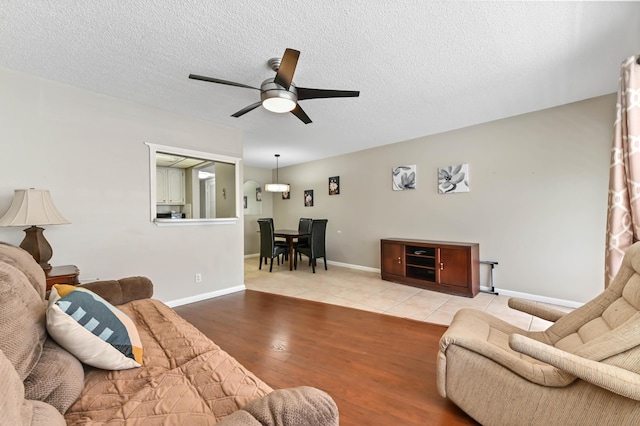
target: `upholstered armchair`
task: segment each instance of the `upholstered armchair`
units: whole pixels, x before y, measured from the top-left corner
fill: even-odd
[[[640,242],[629,249],[624,258],[619,272],[609,287],[592,301],[569,313],[558,312],[527,301],[512,299],[509,306],[554,322],[543,332],[532,332],[518,328],[481,311],[466,309],[459,311],[441,339],[438,357],[437,383],[439,393],[453,402],[483,425],[635,425],[640,424]]]

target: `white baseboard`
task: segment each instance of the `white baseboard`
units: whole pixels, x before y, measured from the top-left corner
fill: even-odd
[[[215,291],[201,294],[171,301],[164,303],[170,307],[174,307],[197,302],[241,291],[246,290],[246,286],[242,285],[237,286]]]
[[[495,288],[495,292],[496,292],[500,295],[511,297],[515,297],[534,301],[556,305],[561,306],[573,308],[578,308],[584,305],[584,303],[577,302],[568,300],[560,299],[537,295],[513,291],[508,290],[504,289]]]
[[[327,260],[327,264],[352,269],[370,272],[374,272],[379,273],[382,271],[379,268],[375,268],[358,265],[356,265],[345,263]]]
[[[342,267],[358,270],[372,272],[380,273],[382,271],[378,268],[375,268],[357,265],[350,264],[327,260],[327,264]],[[259,252],[254,254],[248,254],[244,255],[244,259],[248,258],[259,257]],[[324,261],[321,258],[320,262]]]
[[[577,308],[583,305],[583,303],[537,295],[512,291],[504,289],[494,288],[494,292],[504,296],[512,297],[516,297],[529,300],[561,306],[573,308]],[[327,261],[328,264],[338,266],[359,270],[371,272],[381,273],[380,269],[344,263],[332,261]],[[480,286],[480,290],[486,292],[491,292],[491,287],[487,286]]]

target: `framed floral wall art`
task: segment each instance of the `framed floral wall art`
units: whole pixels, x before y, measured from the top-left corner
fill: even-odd
[[[443,167],[438,169],[438,189],[441,194],[451,193],[468,192],[470,191],[469,184],[469,177],[468,164],[460,164],[458,165]]]
[[[393,190],[398,191],[404,190],[415,189],[416,187],[416,165],[409,165],[405,166],[400,166],[392,168],[392,176]]]
[[[328,180],[328,191],[329,195],[339,195],[340,193],[340,178],[339,176],[335,176],[333,177],[329,177]]]
[[[304,193],[304,203],[305,207],[313,207],[314,203],[313,202],[313,190],[305,190]]]

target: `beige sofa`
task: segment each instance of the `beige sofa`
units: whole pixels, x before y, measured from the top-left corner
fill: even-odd
[[[555,322],[543,332],[532,332],[518,328],[484,312],[468,309],[459,311],[441,339],[438,357],[438,388],[441,395],[448,398],[483,425],[640,425],[640,242],[627,251],[618,274],[609,287],[595,299],[569,313],[558,312],[528,301],[510,299],[509,306]]]
[[[85,365],[55,342],[48,334],[45,324],[46,309],[44,272],[28,253],[19,248],[0,243],[0,379],[3,385],[3,396],[0,400],[0,424],[15,425],[89,425],[94,424],[125,425],[238,425],[247,426],[270,425],[338,425],[337,407],[329,395],[312,387],[273,390],[167,306],[151,298],[153,287],[148,279],[140,277],[92,283],[82,286],[98,294],[128,316],[136,326],[144,353],[142,367],[110,371]]]

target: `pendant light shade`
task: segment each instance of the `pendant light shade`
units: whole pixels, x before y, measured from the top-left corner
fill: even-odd
[[[265,187],[265,191],[268,192],[289,192],[290,188],[290,186],[286,184],[270,183],[272,184],[266,184]]]
[[[279,184],[279,167],[278,160],[280,155],[275,153],[276,161],[276,183],[265,184],[264,188],[266,192],[290,192],[290,185],[286,184]]]

